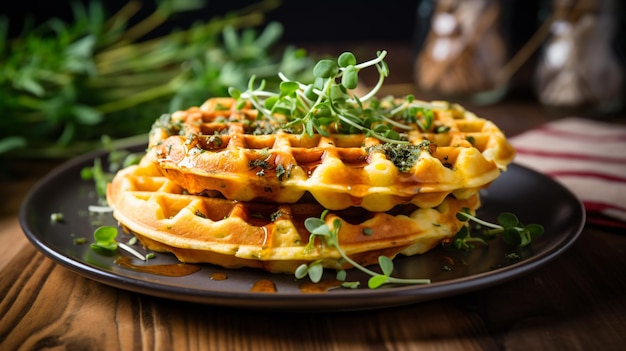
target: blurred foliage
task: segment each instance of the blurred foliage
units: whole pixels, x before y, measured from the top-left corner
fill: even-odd
[[[108,16],[102,3],[95,1],[88,5],[74,4],[72,22],[53,18],[37,26],[26,26],[17,38],[8,38],[8,18],[0,17],[0,157],[69,157],[97,148],[103,135],[118,139],[147,133],[152,123],[163,113],[198,105],[211,96],[226,96],[229,87],[245,88],[251,76],[266,80],[269,87],[278,83],[277,73],[282,72],[289,77],[302,81],[310,80],[313,62],[302,49],[278,46],[283,30],[281,23],[266,23],[266,14],[280,5],[279,1],[266,0],[225,15],[194,23],[189,28],[175,29],[153,39],[141,39],[177,14],[202,8],[204,4],[199,0],[157,0],[155,11],[131,26],[130,22],[142,6],[138,1],[130,1],[115,14]]]

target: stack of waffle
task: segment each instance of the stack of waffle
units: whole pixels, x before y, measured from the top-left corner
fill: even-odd
[[[341,221],[338,237],[342,250],[360,265],[375,264],[379,256],[413,255],[423,253],[451,238],[464,224],[456,219],[456,213],[464,208],[473,212],[480,206],[479,191],[494,181],[512,160],[514,152],[501,131],[491,122],[466,111],[460,106],[442,102],[431,102],[436,130],[423,131],[416,126],[406,133],[409,144],[391,144],[365,134],[322,134],[292,133],[276,127],[276,121],[259,118],[259,112],[249,105],[239,108],[231,98],[211,98],[201,106],[164,116],[155,123],[151,132],[147,153],[139,164],[120,171],[109,186],[107,197],[117,220],[151,250],[173,253],[181,262],[214,264],[230,268],[255,267],[274,272],[293,272],[300,264],[321,261],[325,267],[338,269],[349,268],[337,250],[321,241],[308,245],[310,234],[304,225],[305,219],[326,213],[324,219],[331,229],[335,220]]]

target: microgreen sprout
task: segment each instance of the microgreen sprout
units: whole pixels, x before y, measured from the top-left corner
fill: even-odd
[[[497,219],[498,224],[491,223],[480,219],[470,213],[469,209],[464,208],[456,214],[457,219],[464,222],[471,220],[477,223],[482,230],[483,237],[475,237],[471,235],[469,226],[465,224],[453,238],[453,243],[456,248],[463,250],[469,250],[474,248],[474,243],[488,244],[486,240],[492,240],[496,235],[501,234],[504,241],[508,244],[523,247],[529,245],[533,239],[544,233],[543,225],[535,224],[522,225],[515,214],[507,212],[501,213]],[[341,255],[341,261],[347,262],[355,268],[369,275],[368,287],[372,289],[378,288],[386,284],[430,284],[430,279],[409,279],[392,277],[394,266],[392,259],[386,256],[379,256],[378,263],[382,274],[366,268],[350,258],[340,246],[338,236],[342,222],[339,218],[334,219],[331,228],[324,219],[329,211],[325,210],[319,218],[313,217],[305,219],[304,225],[310,233],[309,242],[304,250],[312,250],[317,238],[321,239],[322,248],[327,247],[334,248]],[[301,279],[308,276],[311,281],[315,283],[321,280],[324,268],[321,260],[317,260],[307,264],[302,264],[295,271],[296,278]],[[346,282],[347,275],[345,269],[338,269],[336,279],[342,281],[342,286],[346,288],[358,288],[359,282]]]
[[[118,232],[117,228],[110,226],[101,226],[96,229],[93,234],[95,242],[90,245],[93,250],[99,253],[111,255],[117,250],[118,246],[116,239]]]
[[[279,125],[286,131],[306,133],[311,136],[315,133],[326,135],[333,133],[352,134],[357,133],[375,137],[384,142],[399,144],[408,144],[405,132],[414,128],[408,124],[415,124],[424,131],[431,131],[434,117],[431,105],[416,101],[410,94],[401,102],[396,101],[385,107],[375,98],[389,72],[385,59],[387,51],[379,51],[374,59],[358,64],[353,52],[343,52],[336,60],[322,59],[313,68],[314,82],[307,84],[291,80],[279,72],[281,81],[278,92],[266,91],[264,80],[257,85],[254,76],[250,79],[246,92],[236,88],[229,89],[229,94],[238,101],[237,105],[241,107],[249,103],[259,112],[259,118],[264,118]],[[354,92],[358,85],[360,71],[369,67],[375,67],[379,76],[376,85],[367,92],[359,96]]]
[[[130,239],[127,243],[119,242],[116,239],[118,235],[118,229],[113,226],[99,226],[93,233],[95,242],[90,244],[91,248],[98,253],[110,256],[116,252],[118,248],[122,249],[139,259],[143,261],[156,257],[153,253],[149,253],[145,256],[130,246],[136,243],[136,239]]]
[[[338,236],[342,221],[334,218],[331,229],[324,219],[327,213],[325,210],[319,218],[314,217],[306,218],[304,225],[311,234],[305,250],[312,250],[316,237],[321,237],[323,245],[334,248],[340,254],[341,259],[353,266],[355,268],[371,276],[368,281],[368,287],[372,289],[378,288],[386,284],[430,284],[430,279],[407,279],[391,277],[394,267],[392,259],[385,256],[380,256],[378,261],[382,274],[366,268],[350,258],[340,246]],[[311,282],[320,282],[323,271],[322,261],[318,260],[307,264],[300,265],[296,270],[295,274],[296,278],[301,279],[308,275]],[[345,270],[338,270],[337,275],[338,280],[344,281],[342,286],[348,288],[354,288],[358,286],[359,282],[345,282],[346,276]]]
[[[515,214],[508,212],[504,212],[498,215],[497,220],[497,224],[482,220],[471,214],[467,208],[463,208],[456,216],[458,220],[465,221],[471,220],[477,224],[481,230],[483,237],[472,237],[468,226],[463,226],[453,239],[453,245],[459,249],[468,250],[474,248],[474,243],[487,244],[486,240],[492,240],[496,235],[500,234],[504,242],[512,246],[517,246],[524,247],[530,244],[533,239],[543,234],[544,228],[539,224],[533,224],[523,225]]]

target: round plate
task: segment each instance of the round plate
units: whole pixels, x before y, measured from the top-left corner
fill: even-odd
[[[335,288],[316,293],[302,287],[309,280],[298,280],[287,274],[275,274],[253,269],[230,270],[211,265],[199,265],[199,271],[185,276],[168,276],[143,272],[140,268],[157,265],[172,265],[178,263],[172,254],[160,254],[145,262],[133,258],[134,268],[125,268],[115,261],[122,256],[131,256],[120,250],[115,256],[103,256],[90,248],[95,228],[101,225],[117,225],[111,214],[95,214],[88,211],[89,205],[98,205],[93,182],[81,179],[81,169],[93,165],[94,159],[99,158],[106,164],[106,153],[102,151],[89,154],[66,162],[38,182],[28,194],[20,209],[20,223],[26,235],[34,246],[56,262],[85,277],[117,288],[159,297],[184,301],[243,308],[301,311],[331,311],[381,308],[420,302],[463,293],[496,285],[528,273],[556,258],[572,245],[582,230],[585,220],[585,213],[582,204],[570,191],[548,177],[514,163],[483,194],[483,205],[478,212],[478,218],[494,221],[500,212],[514,212],[523,223],[536,223],[544,225],[545,233],[523,249],[509,247],[498,238],[469,252],[465,252],[449,247],[438,247],[425,254],[394,259],[394,276],[408,278],[430,278],[432,284],[422,285],[384,286],[377,289],[367,289],[367,276],[355,270],[349,270],[347,280],[362,282],[357,289]],[[258,292],[252,287],[260,281],[271,282],[276,286],[274,292]],[[61,222],[50,221],[52,213],[62,213],[64,218]],[[334,272],[325,272],[322,282],[334,280]],[[88,243],[76,244],[76,238],[86,238]],[[138,145],[130,151],[142,151],[146,145]]]

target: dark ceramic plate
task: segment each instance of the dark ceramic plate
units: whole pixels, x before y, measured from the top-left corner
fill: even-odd
[[[483,206],[479,211],[479,217],[491,221],[501,212],[514,212],[524,223],[539,223],[545,227],[545,233],[528,247],[521,249],[509,248],[500,239],[492,241],[488,247],[477,247],[469,254],[450,248],[440,247],[423,255],[396,258],[394,276],[410,278],[430,278],[433,283],[426,285],[392,286],[375,289],[367,289],[367,277],[356,271],[349,271],[348,280],[362,282],[358,289],[337,288],[320,293],[303,293],[302,282],[287,274],[274,274],[252,269],[229,270],[210,265],[200,265],[200,270],[192,274],[171,277],[124,268],[115,261],[122,253],[112,257],[100,255],[91,249],[89,244],[76,244],[74,239],[82,237],[92,241],[94,229],[101,224],[117,225],[111,214],[95,215],[88,213],[88,206],[97,204],[93,182],[80,179],[81,168],[92,166],[95,158],[102,158],[105,164],[106,153],[98,152],[68,161],[41,180],[28,194],[20,210],[20,221],[25,234],[35,247],[60,264],[85,277],[115,287],[143,294],[184,301],[242,308],[308,311],[332,311],[380,308],[420,302],[468,292],[502,283],[528,273],[550,262],[572,245],[581,232],[585,219],[583,206],[571,192],[548,177],[518,165],[514,164],[483,194]],[[135,265],[170,265],[178,263],[170,254],[157,254],[156,258],[144,263],[135,259]],[[276,292],[256,292],[251,289],[258,282],[265,279],[274,282]],[[62,222],[51,222],[51,214],[60,212],[65,216]],[[334,274],[327,272],[323,280],[334,279]],[[145,144],[130,148],[134,151],[145,149]],[[212,279],[219,274],[228,279]]]

